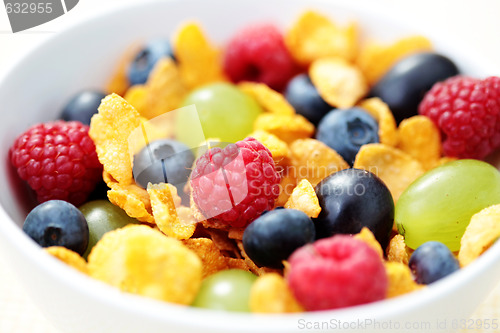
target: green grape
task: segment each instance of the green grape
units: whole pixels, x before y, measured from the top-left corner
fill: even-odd
[[[130,217],[120,208],[105,200],[94,200],[86,203],[79,207],[80,210],[86,218],[89,229],[89,243],[86,251],[82,257],[87,258],[91,250],[94,246],[102,237],[106,232],[120,228],[131,223],[140,223],[135,219]]]
[[[194,104],[196,106],[202,129],[206,138],[217,138],[224,142],[236,142],[243,139],[253,131],[253,124],[258,115],[263,111],[254,99],[240,91],[236,86],[226,83],[215,83],[199,88],[187,96],[183,103],[183,107]],[[192,135],[193,122],[199,121],[190,114],[185,112],[181,112],[177,115],[176,134],[177,139],[191,147],[199,146],[200,142],[193,142],[197,137]]]
[[[257,277],[253,274],[244,270],[234,269],[229,269],[214,274],[208,277],[203,281],[197,296],[192,305],[196,307],[206,308],[210,309],[240,312],[250,312],[249,303],[250,289]]]
[[[458,160],[436,168],[424,174],[409,186],[400,197],[395,208],[395,220],[399,233],[405,236],[406,243],[410,248],[415,249],[426,241],[439,241],[447,245],[451,251],[458,251],[460,247],[460,241],[472,215],[489,206],[500,203],[500,172],[488,163],[476,160]]]

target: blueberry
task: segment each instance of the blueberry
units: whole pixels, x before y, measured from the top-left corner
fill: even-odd
[[[283,268],[282,261],[287,259],[293,251],[302,246],[315,240],[315,230],[313,222],[306,214],[301,211],[293,209],[280,209],[268,212],[262,215],[252,222],[245,230],[243,236],[243,243],[244,249],[248,256],[258,265],[273,268]]]
[[[83,214],[73,205],[65,201],[57,200],[50,200],[35,207],[28,215],[25,220],[23,227],[24,232],[42,247],[58,246],[62,246],[74,251],[82,255],[87,248],[89,240],[89,231],[87,222]]]
[[[90,121],[93,115],[98,112],[98,108],[102,100],[106,95],[102,92],[90,90],[86,90],[79,93],[74,96],[66,105],[63,109],[61,115],[61,119],[68,121],[79,121],[86,125],[90,125]]]
[[[409,261],[409,266],[414,276],[417,283],[422,284],[429,284],[438,280],[460,269],[458,261],[453,254],[448,248],[447,246],[440,242],[434,241],[429,241],[419,246],[412,254]]]
[[[154,184],[161,183],[169,183],[177,187],[178,193],[181,197],[184,195],[183,187],[188,180],[194,160],[194,154],[186,145],[177,141],[169,139],[160,139],[152,142],[147,146],[142,149],[139,153],[134,156],[133,167],[133,172],[136,183],[145,188],[149,182]]]
[[[317,218],[313,219],[316,229],[317,238],[323,238],[338,234],[354,234],[360,232],[363,227],[370,229],[384,250],[389,243],[389,236],[393,226],[394,216],[394,204],[392,196],[385,184],[374,174],[368,171],[350,168],[339,171],[323,179],[315,188],[319,201],[322,210]]]
[[[323,100],[307,74],[299,74],[292,79],[288,84],[285,92],[285,96],[288,101],[295,109],[297,113],[303,116],[316,126],[320,121],[332,108],[332,107]]]
[[[128,69],[128,80],[131,85],[143,84],[147,81],[149,74],[154,67],[158,60],[164,57],[169,57],[174,59],[173,50],[168,40],[151,40],[138,52],[130,65]]]
[[[378,131],[378,124],[375,119],[364,110],[357,107],[343,110],[337,109],[331,111],[322,119],[317,128],[316,138],[324,143],[339,153],[348,164],[352,165],[356,155],[362,145],[370,143],[375,143],[379,142]]]
[[[393,113],[398,124],[404,119],[417,114],[419,104],[428,90],[436,83],[450,77],[457,75],[459,71],[457,67],[451,60],[444,56],[434,53],[419,53],[404,58],[395,64],[372,88],[370,94],[372,96],[381,98],[389,107]]]

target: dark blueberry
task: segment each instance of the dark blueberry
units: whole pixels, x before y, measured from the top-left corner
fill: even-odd
[[[93,115],[98,112],[98,108],[100,104],[102,99],[106,96],[104,93],[97,91],[84,91],[75,95],[66,105],[63,109],[61,116],[61,119],[68,121],[79,121],[86,125],[90,125],[90,121]]]
[[[139,84],[143,84],[147,81],[149,74],[154,67],[158,60],[164,57],[169,57],[174,59],[173,51],[170,43],[166,40],[151,40],[138,52],[130,65],[128,69],[128,80],[131,85]]]
[[[83,214],[74,206],[66,201],[56,200],[50,200],[35,207],[28,215],[25,220],[23,227],[24,232],[42,247],[58,246],[62,246],[74,251],[82,255],[87,248],[89,240],[89,231],[87,222]]]
[[[184,186],[188,179],[195,158],[193,152],[184,144],[174,140],[168,139],[161,139],[152,142],[147,146],[142,149],[139,153],[134,156],[133,167],[133,172],[136,183],[145,188],[149,182],[154,184],[163,183],[169,183],[176,186],[179,194],[182,198],[184,195]]]
[[[422,284],[429,284],[438,280],[460,269],[458,261],[448,247],[441,242],[433,241],[429,241],[419,246],[412,254],[409,261],[409,266],[417,283]]]
[[[417,114],[418,110],[418,106],[425,94],[435,83],[456,75],[459,73],[457,66],[447,57],[434,53],[419,53],[404,58],[395,64],[371,89],[370,95],[381,98],[389,107],[393,113],[398,124],[404,119]]]
[[[364,110],[357,107],[343,110],[337,109],[331,111],[322,119],[317,128],[316,138],[324,143],[339,153],[344,159],[348,163],[352,166],[357,153],[362,145],[370,143],[379,143],[378,130],[378,123],[373,117]]]
[[[354,234],[360,232],[363,227],[370,229],[384,250],[389,243],[389,236],[393,226],[394,216],[394,204],[392,196],[385,184],[374,174],[368,171],[350,168],[339,171],[323,179],[315,188],[319,201],[322,210],[317,218],[313,219],[316,229],[317,238],[323,238],[338,234]]]
[[[307,74],[299,74],[292,79],[288,84],[285,92],[285,96],[288,101],[295,109],[297,113],[303,116],[316,126],[320,121],[332,108],[332,107],[323,100]]]
[[[262,215],[252,222],[245,230],[243,236],[243,243],[244,249],[248,256],[259,266],[263,266],[273,268],[283,268],[282,261],[287,259],[296,249],[315,240],[315,230],[313,222],[306,214],[301,211],[293,209],[280,209],[268,212]]]

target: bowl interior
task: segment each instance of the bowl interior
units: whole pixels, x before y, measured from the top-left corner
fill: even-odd
[[[189,19],[201,22],[209,37],[216,42],[223,43],[239,28],[253,22],[273,22],[285,29],[305,9],[313,8],[333,18],[341,24],[355,19],[360,25],[363,40],[372,38],[389,42],[401,36],[418,33],[429,37],[438,51],[451,57],[463,72],[480,77],[500,72],[473,55],[461,45],[441,36],[430,28],[423,29],[406,18],[390,16],[366,2],[328,1],[277,0],[225,1],[180,0],[176,1],[153,1],[118,9],[78,24],[58,34],[19,61],[0,81],[0,100],[4,116],[0,124],[0,155],[3,161],[0,165],[0,180],[7,190],[0,192],[0,241],[5,250],[16,253],[15,267],[23,267],[23,273],[31,270],[49,285],[51,280],[62,290],[72,290],[76,297],[85,297],[86,301],[105,304],[120,316],[133,313],[127,320],[144,318],[164,328],[176,321],[176,327],[186,331],[204,326],[208,331],[297,331],[299,319],[324,321],[333,318],[359,318],[363,316],[377,318],[411,318],[418,312],[428,316],[429,311],[421,312],[431,302],[439,306],[452,306],[452,294],[463,295],[458,291],[467,285],[476,286],[475,293],[468,293],[472,298],[470,311],[481,299],[487,291],[498,279],[500,269],[496,269],[485,283],[470,283],[500,261],[500,244],[496,244],[479,262],[426,291],[392,300],[350,309],[288,316],[274,316],[272,320],[265,316],[232,315],[183,308],[118,293],[78,274],[48,258],[19,230],[33,202],[23,184],[14,175],[8,161],[8,150],[17,135],[33,124],[57,118],[61,108],[75,92],[89,88],[103,89],[120,57],[130,44],[154,37],[171,37],[179,25]],[[55,301],[48,305],[34,288],[39,288],[30,276],[21,276],[36,301],[47,306],[47,315],[57,323],[55,311],[61,311]],[[133,321],[121,327],[122,331],[134,331]],[[202,325],[189,319],[194,315],[205,320]],[[75,325],[59,325],[65,329]]]

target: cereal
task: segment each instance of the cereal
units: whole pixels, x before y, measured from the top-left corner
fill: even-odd
[[[309,76],[321,97],[330,105],[337,108],[348,108],[353,106],[364,96],[368,93],[368,86],[360,70],[348,62],[341,58],[323,58],[313,62],[309,69]]]
[[[296,209],[301,211],[305,213],[310,217],[317,218],[321,210],[318,199],[314,190],[310,182],[306,179],[302,179],[296,187],[294,188],[292,193],[285,204],[285,208]]]
[[[203,267],[202,274],[202,278],[206,278],[210,275],[222,270],[229,268],[227,258],[221,254],[220,250],[216,246],[211,239],[205,238],[192,238],[183,240],[183,244],[196,253],[200,257]]]
[[[175,200],[179,205],[181,200],[177,195],[177,191],[174,185],[164,184],[153,185],[149,182],[147,190],[150,197],[152,210],[155,222],[159,229],[168,236],[179,239],[187,239],[191,237],[195,231],[196,225],[190,221],[181,220],[177,214]]]
[[[172,59],[167,57],[160,60],[158,62],[153,69],[146,84],[147,90],[147,106],[141,115],[149,119],[153,118],[178,108],[181,104],[186,94],[186,89],[181,81],[180,75],[176,65]]]
[[[387,292],[387,297],[390,298],[398,296],[423,288],[424,286],[419,285],[414,281],[410,270],[408,266],[399,262],[386,262],[385,265],[388,278],[389,284]]]
[[[285,42],[291,54],[299,64],[306,66],[310,65],[313,61],[327,57],[340,57],[349,61],[353,60],[357,50],[358,34],[358,26],[354,23],[350,23],[346,28],[341,28],[336,25],[328,18],[317,12],[311,11],[305,11],[299,18],[285,35]]]
[[[464,233],[461,239],[461,243],[460,250],[458,254],[458,258],[459,262],[462,267],[466,266],[478,257],[500,238],[500,205],[494,205],[484,209],[472,216],[471,220]]]
[[[238,85],[240,90],[254,98],[261,107],[266,111],[272,113],[287,115],[295,115],[295,110],[288,102],[283,95],[277,92],[269,87],[265,84],[261,83],[249,82],[243,82]]]
[[[278,165],[288,165],[290,162],[290,151],[287,144],[276,136],[272,134],[262,130],[256,130],[247,136],[254,138],[260,142],[269,149],[272,155],[274,162]]]
[[[358,56],[357,64],[364,74],[369,84],[372,85],[376,83],[397,61],[411,54],[423,51],[429,51],[433,48],[431,42],[423,36],[416,35],[404,38],[397,41],[391,45],[382,45],[374,43],[370,44],[363,48]]]
[[[441,156],[441,140],[438,128],[435,125],[427,116],[413,116],[402,121],[399,126],[399,135],[400,139],[398,147],[403,151],[407,153],[419,161],[427,171],[437,164],[439,159]]]
[[[361,147],[356,157],[353,167],[366,170],[372,172],[382,179],[389,189],[395,202],[406,188],[416,179],[425,172],[422,165],[416,160],[407,154],[393,147],[382,144],[368,144]]]
[[[129,88],[124,95],[124,99],[136,109],[140,114],[144,114],[147,107],[147,95],[148,91],[145,85],[134,85]]]
[[[128,137],[133,130],[140,125],[140,120],[139,113],[125,100],[116,94],[112,94],[104,98],[99,108],[99,113],[92,117],[89,134],[95,144],[99,160],[103,165],[105,171],[109,173],[112,177],[122,184],[127,185],[133,183],[132,166],[130,158],[128,144]]]
[[[250,291],[250,298],[249,303],[251,312],[260,313],[284,313],[303,312],[304,310],[294,297],[285,280],[282,276],[276,273],[268,273],[260,276],[253,284]]]
[[[43,249],[51,255],[72,267],[85,274],[89,273],[88,272],[87,263],[79,254],[64,247],[60,246],[51,246]]]
[[[286,172],[286,171],[281,175],[280,186],[280,193],[278,197],[275,202],[275,207],[281,207],[285,205],[293,190],[296,186],[297,182],[297,180],[296,176],[294,172]]]
[[[290,149],[292,154],[292,160],[294,176],[298,179],[306,179],[314,186],[327,176],[333,173],[350,167],[337,152],[318,140],[312,139],[304,139],[302,140],[297,140],[290,145]]]
[[[373,233],[367,227],[363,227],[360,233],[354,235],[354,238],[361,240],[365,242],[377,252],[382,260],[384,256],[384,252],[380,244],[376,239]]]
[[[403,264],[408,265],[409,259],[408,249],[404,240],[404,236],[398,234],[392,237],[387,248],[386,252],[387,256],[387,260],[393,262],[398,262]]]
[[[231,227],[228,232],[228,237],[231,239],[238,240],[242,240],[245,228],[241,228]]]
[[[302,116],[297,114],[293,115],[289,115],[269,113],[266,113],[259,115],[254,124],[254,131],[262,130],[274,135],[288,144],[296,140],[311,137],[315,130],[314,125],[310,123],[307,119]]]
[[[175,303],[188,305],[192,303],[200,287],[202,278],[202,264],[200,258],[191,250],[177,240],[166,236],[146,226],[134,225],[112,231],[105,234],[92,250],[89,256],[89,274],[93,277],[125,291],[157,299]]]
[[[255,274],[259,276],[270,272],[275,272],[278,270],[274,270],[266,267],[260,267],[255,264],[252,260],[246,253],[243,247],[243,245],[242,241],[237,240],[239,241],[236,241],[238,249],[240,250],[241,255],[245,262],[248,268],[248,270]]]
[[[362,102],[358,105],[372,115],[378,123],[379,128],[378,133],[379,138],[379,142],[391,146],[396,146],[399,140],[397,127],[396,126],[396,122],[392,113],[387,104],[383,102],[380,98],[375,97],[373,98],[367,99]]]
[[[183,82],[188,89],[193,89],[207,83],[226,80],[220,63],[219,54],[219,50],[213,46],[205,36],[201,28],[198,24],[192,22],[182,25],[174,39],[174,47],[176,59],[179,66],[179,71]]]
[[[131,217],[135,218],[141,222],[154,223],[154,218],[152,214],[150,198],[146,190],[134,184],[124,185],[117,183],[109,183],[108,186],[112,188],[107,193],[110,202],[121,208]]]

